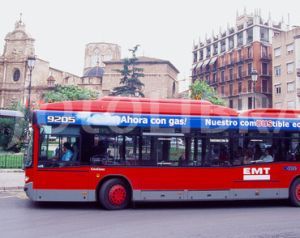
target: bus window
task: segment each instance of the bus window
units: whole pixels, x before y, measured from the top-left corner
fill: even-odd
[[[211,138],[207,138],[207,147],[208,151],[206,153],[206,157],[205,161],[204,166],[228,166],[230,165],[229,154],[229,139],[220,137],[209,137]]]
[[[63,133],[59,134],[52,134],[53,130],[47,126],[49,128],[41,130],[40,135],[41,140],[40,143],[40,151],[38,163],[39,168],[48,167],[57,167],[68,166],[79,165],[79,160],[80,142],[79,135],[64,135]],[[77,133],[72,133],[75,134]]]

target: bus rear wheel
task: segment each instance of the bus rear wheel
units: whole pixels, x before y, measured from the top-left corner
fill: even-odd
[[[116,178],[112,179],[110,179],[105,182],[104,183],[101,187],[99,191],[99,199],[100,203],[105,209],[112,210],[124,209],[125,208],[129,205],[130,199],[130,191],[128,187],[124,181],[120,179]]]
[[[289,196],[291,204],[294,206],[300,207],[300,178],[296,179],[292,184],[290,190],[290,192]]]

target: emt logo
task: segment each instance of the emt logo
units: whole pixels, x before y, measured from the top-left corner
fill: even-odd
[[[249,181],[254,180],[270,180],[270,168],[243,168],[243,180]]]

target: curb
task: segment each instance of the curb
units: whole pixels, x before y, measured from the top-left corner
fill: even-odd
[[[0,173],[24,173],[24,170],[22,169],[0,169]]]
[[[6,192],[19,191],[23,191],[24,187],[25,186],[17,186],[13,187],[0,187],[0,192]]]

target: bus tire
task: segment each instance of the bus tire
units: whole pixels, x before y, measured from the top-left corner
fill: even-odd
[[[295,206],[300,207],[300,178],[297,178],[292,184],[290,188],[290,192],[289,197],[291,205]]]
[[[130,191],[126,183],[122,180],[118,178],[114,178],[108,180],[104,182],[99,191],[99,199],[100,203],[105,209],[110,210],[117,210],[126,208],[129,204],[130,200]]]

